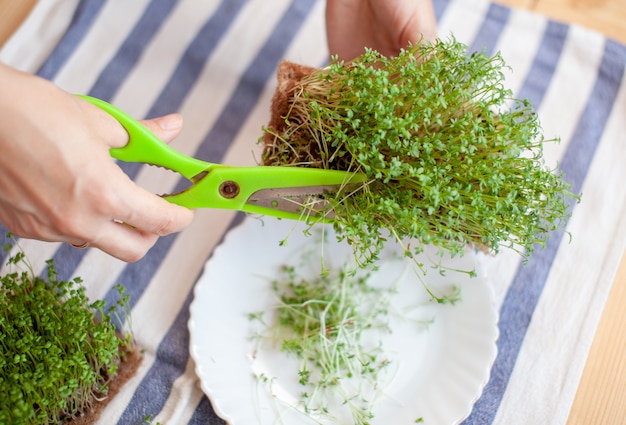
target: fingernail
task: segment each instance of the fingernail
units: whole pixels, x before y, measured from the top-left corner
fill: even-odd
[[[158,124],[162,129],[167,131],[176,130],[180,128],[182,124],[182,116],[178,114],[172,114],[161,117],[157,120]]]

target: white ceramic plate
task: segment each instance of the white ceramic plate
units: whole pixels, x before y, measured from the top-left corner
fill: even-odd
[[[223,243],[216,248],[195,288],[195,296],[190,309],[191,352],[203,390],[209,398],[217,414],[232,425],[275,424],[293,425],[327,423],[320,419],[312,420],[293,406],[302,390],[297,381],[297,362],[276,349],[267,348],[259,349],[251,339],[253,326],[247,314],[271,309],[275,302],[275,295],[271,289],[271,279],[276,278],[281,265],[301,263],[303,250],[311,250],[315,238],[302,235],[302,225],[291,221],[268,218],[258,219],[250,217],[228,233]],[[446,293],[454,284],[461,288],[461,300],[453,305],[426,302],[429,298],[415,274],[404,260],[398,259],[391,243],[381,256],[380,269],[372,276],[373,282],[399,282],[399,291],[392,304],[406,316],[425,320],[434,319],[426,329],[405,318],[392,320],[393,333],[383,337],[383,347],[392,362],[383,398],[375,405],[373,424],[413,424],[418,417],[427,425],[448,425],[458,423],[468,416],[488,379],[490,370],[496,355],[497,315],[491,290],[481,273],[477,257],[471,251],[463,256],[445,260],[445,265],[463,270],[476,269],[477,277],[471,278],[465,273],[447,272],[444,277],[434,270],[426,275],[429,288]],[[336,242],[330,225],[323,230],[329,234],[323,248],[326,267],[340,267],[352,254],[347,244]],[[273,378],[271,390],[255,378],[255,374]],[[320,256],[312,255],[310,269],[313,274],[319,265]],[[287,246],[279,246],[279,241],[289,235]],[[428,249],[425,255],[434,256]],[[341,423],[339,418],[331,423]]]

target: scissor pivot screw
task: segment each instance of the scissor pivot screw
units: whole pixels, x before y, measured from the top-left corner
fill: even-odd
[[[239,194],[240,188],[238,184],[236,182],[232,181],[226,181],[220,184],[219,190],[220,194],[222,197],[230,199],[235,197]]]

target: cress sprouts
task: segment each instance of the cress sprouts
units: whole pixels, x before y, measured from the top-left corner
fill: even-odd
[[[364,173],[369,181],[352,194],[344,191],[331,198],[329,207],[335,214],[334,226],[340,238],[349,241],[360,263],[369,263],[377,258],[389,234],[396,239],[417,241],[405,247],[407,256],[419,253],[425,244],[432,244],[458,255],[468,245],[495,252],[505,245],[529,257],[537,244],[544,245],[550,232],[565,225],[571,200],[576,198],[559,171],[546,165],[542,151],[544,143],[559,141],[544,138],[538,119],[529,101],[514,99],[504,84],[505,63],[499,53],[491,57],[479,51],[468,56],[466,45],[451,39],[413,45],[395,57],[385,57],[371,49],[348,64],[334,58],[328,67],[313,71],[297,82],[288,95],[288,111],[280,126],[271,125],[265,129],[263,165],[314,167]]]
[[[375,288],[368,283],[369,274],[358,274],[348,267],[328,270],[313,278],[303,278],[293,266],[283,266],[279,277],[271,283],[279,301],[275,308],[277,316],[275,323],[266,325],[262,313],[250,313],[249,319],[263,323],[263,329],[256,337],[260,340],[276,340],[282,351],[299,359],[298,381],[302,386],[301,401],[304,411],[311,415],[331,419],[338,413],[332,406],[347,406],[354,425],[364,425],[370,423],[376,402],[383,394],[385,383],[381,374],[391,362],[384,354],[379,340],[365,336],[375,331],[389,332],[388,325],[389,302],[395,288]]]
[[[126,354],[132,351],[134,344],[129,333],[126,337],[120,335],[112,321],[112,315],[128,315],[128,297],[121,286],[116,286],[121,298],[116,305],[106,310],[104,301],[88,302],[80,277],[69,281],[59,280],[52,260],[48,261],[47,280],[34,275],[22,251],[7,260],[7,264],[13,269],[0,278],[0,423],[23,424],[68,423],[74,418],[87,413],[96,402],[107,397],[108,388]]]

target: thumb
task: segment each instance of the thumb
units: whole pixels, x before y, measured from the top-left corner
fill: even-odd
[[[175,113],[147,120],[139,121],[160,139],[167,143],[169,143],[177,137],[182,129],[183,121],[182,115]]]

